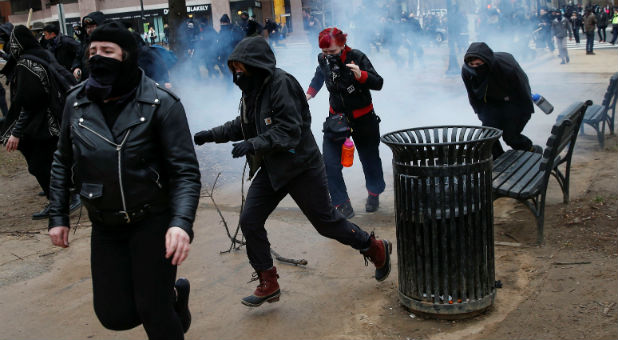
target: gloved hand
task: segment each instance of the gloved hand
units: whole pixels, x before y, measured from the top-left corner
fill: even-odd
[[[244,141],[242,142],[233,144],[234,148],[233,147],[232,154],[233,158],[238,158],[244,156],[248,154],[252,154],[254,153],[254,149],[253,144],[248,141]]]
[[[194,143],[197,145],[202,145],[206,143],[213,142],[214,142],[214,136],[211,130],[204,130],[206,131],[201,131],[195,134],[194,137]]]

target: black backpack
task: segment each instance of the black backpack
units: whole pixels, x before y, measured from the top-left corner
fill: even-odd
[[[62,114],[64,109],[67,93],[70,88],[77,84],[77,82],[72,74],[55,60],[55,59],[50,53],[50,62],[36,56],[29,54],[24,54],[22,57],[33,61],[42,65],[47,72],[50,85],[50,111],[56,118],[61,123]]]

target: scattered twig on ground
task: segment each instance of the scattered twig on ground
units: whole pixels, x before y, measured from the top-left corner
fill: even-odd
[[[520,243],[506,242],[499,241],[495,241],[495,245],[507,246],[514,247],[521,247],[524,246]]]
[[[214,198],[214,192],[216,185],[221,174],[219,171],[214,181],[209,193],[200,196],[203,197],[209,197],[220,217],[221,221],[225,228],[227,236],[231,242],[229,249],[224,251],[220,251],[220,253],[229,253],[233,250],[236,251],[246,244],[240,230],[240,220],[233,235],[231,234],[229,226],[226,220],[218,206]],[[275,259],[281,262],[297,265],[307,265],[307,260],[303,259],[297,260],[283,257],[271,248],[270,252],[274,255]],[[244,186],[247,164],[245,161],[241,182],[241,202],[240,213],[243,210],[245,202],[245,195]],[[238,238],[239,232],[241,236],[239,240]]]
[[[40,234],[40,231],[0,231],[0,234]]]
[[[519,240],[510,234],[508,233],[504,233],[505,236],[519,243]]]
[[[576,265],[591,264],[591,262],[587,261],[583,262],[553,262],[552,265]]]
[[[279,261],[284,263],[288,263],[296,265],[306,265],[308,264],[307,260],[303,259],[298,260],[294,259],[290,259],[283,257],[276,252],[276,251],[271,248],[270,251],[273,256],[274,254],[275,259]]]
[[[23,258],[11,252],[11,254],[21,260],[25,260]]]

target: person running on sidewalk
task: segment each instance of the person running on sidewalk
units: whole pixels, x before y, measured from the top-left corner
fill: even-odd
[[[462,76],[468,95],[471,106],[484,126],[494,127],[503,130],[503,138],[507,145],[517,150],[531,151],[541,153],[543,148],[533,144],[531,140],[522,133],[534,110],[529,82],[526,74],[511,54],[504,52],[494,52],[483,42],[475,42],[470,45],[464,57],[464,63],[462,67]],[[501,145],[498,141],[493,147],[493,155],[494,159],[505,153]]]
[[[143,74],[137,63],[138,46],[132,35],[121,23],[114,22],[97,27],[90,36],[87,62],[91,77],[69,91],[58,146],[52,167],[51,180],[49,234],[53,244],[65,248],[69,246],[68,189],[73,183],[80,193],[92,223],[91,258],[94,310],[102,326],[112,330],[127,330],[142,324],[149,339],[183,339],[191,323],[188,301],[190,288],[188,280],[182,278],[175,281],[177,268],[188,256],[193,233],[192,229],[201,189],[199,167],[183,107],[178,97]]]
[[[199,132],[193,136],[197,145],[212,142],[223,143],[235,141],[232,153],[233,158],[246,156],[250,169],[249,178],[253,177],[239,221],[246,243],[248,257],[259,284],[253,294],[240,300],[246,306],[257,307],[266,302],[278,301],[281,293],[277,279],[279,277],[270,252],[270,245],[264,225],[266,220],[282,199],[289,194],[296,202],[304,214],[321,235],[331,238],[360,251],[363,256],[375,265],[375,280],[384,281],[390,273],[390,255],[392,248],[390,241],[378,239],[347,220],[336,211],[329,196],[323,160],[311,130],[311,118],[308,104],[302,88],[293,76],[276,67],[276,59],[267,41],[261,37],[249,37],[240,42],[228,59],[228,65],[233,75],[233,81],[242,91],[240,115],[233,120],[212,129]]]
[[[307,100],[315,97],[325,83],[329,93],[329,115],[327,120],[341,114],[351,127],[351,136],[356,146],[365,177],[365,184],[368,194],[365,207],[366,212],[376,212],[379,206],[379,195],[385,190],[385,184],[381,159],[379,153],[380,136],[379,127],[380,119],[375,113],[370,90],[382,90],[383,79],[377,72],[366,55],[359,50],[346,46],[347,35],[337,28],[327,28],[319,34],[319,47],[323,50],[318,56],[318,65],[306,95]],[[352,218],[354,214],[347,191],[342,172],[343,167],[341,163],[342,146],[347,136],[336,133],[327,128],[328,122],[324,128],[323,151],[330,194],[336,209],[347,218]]]

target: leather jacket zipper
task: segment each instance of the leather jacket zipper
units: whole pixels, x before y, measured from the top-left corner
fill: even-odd
[[[160,182],[160,175],[153,167],[149,167],[154,173],[157,177],[155,180],[156,185],[160,188],[158,189],[162,189],[162,184]]]
[[[126,200],[123,186],[122,173],[122,149],[126,142],[131,131],[131,129],[128,130],[120,144],[117,144],[90,128],[86,126],[79,122],[78,125],[84,128],[115,147],[118,155],[118,174],[119,184],[123,209],[122,213],[124,214],[128,224],[130,222],[130,218],[127,212]]]

